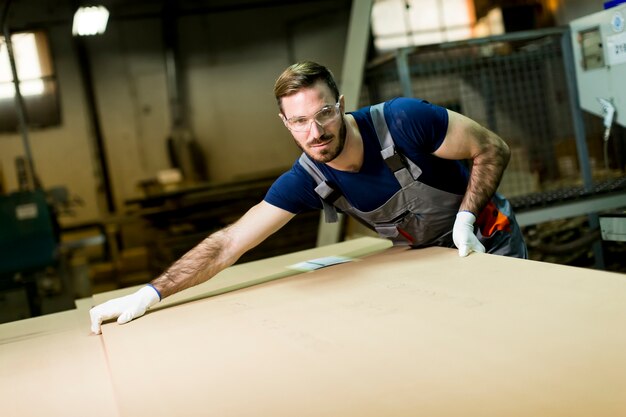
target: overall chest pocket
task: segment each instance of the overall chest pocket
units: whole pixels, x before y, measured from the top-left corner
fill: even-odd
[[[416,181],[410,185],[400,190],[378,209],[370,212],[361,212],[354,208],[350,208],[349,212],[362,220],[378,233],[382,237],[387,238],[399,245],[410,245],[414,247],[433,246],[452,246],[451,232],[462,196],[456,195],[436,189]]]

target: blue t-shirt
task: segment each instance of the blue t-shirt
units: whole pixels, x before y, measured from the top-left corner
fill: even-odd
[[[418,99],[398,98],[388,101],[384,107],[384,114],[397,151],[405,156],[421,168],[422,172],[418,180],[437,189],[460,195],[464,194],[467,186],[468,176],[467,170],[460,161],[446,160],[433,155],[445,138],[448,126],[448,115],[446,109]],[[338,188],[350,203],[360,211],[371,211],[381,206],[400,189],[400,185],[380,154],[381,149],[368,107],[350,113],[355,119],[363,140],[364,158],[360,172],[347,172],[336,170],[324,164],[316,163],[333,187]],[[296,161],[290,170],[279,177],[270,188],[264,199],[268,203],[292,213],[298,213],[306,210],[323,208],[320,198],[314,190],[316,185],[312,177]]]

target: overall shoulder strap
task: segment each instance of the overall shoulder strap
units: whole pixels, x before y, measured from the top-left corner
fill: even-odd
[[[393,155],[395,152],[395,146],[384,117],[384,102],[370,107],[370,112],[378,139],[381,146],[383,158]]]
[[[326,223],[333,223],[338,221],[337,209],[332,204],[342,195],[341,192],[332,187],[328,182],[326,178],[319,168],[302,152],[298,162],[303,168],[314,180],[316,184],[315,192],[320,196],[322,202]]]
[[[394,174],[402,187],[406,186],[418,178],[421,173],[421,169],[411,162],[403,155],[396,151],[394,142],[389,130],[387,123],[384,116],[384,108],[385,102],[370,106],[370,112],[374,126],[381,148],[381,155],[388,167]]]

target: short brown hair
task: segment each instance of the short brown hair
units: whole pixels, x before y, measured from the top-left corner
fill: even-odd
[[[325,82],[331,90],[335,97],[335,100],[339,100],[339,91],[333,76],[330,70],[324,66],[311,61],[302,61],[294,64],[288,67],[277,79],[274,88],[274,93],[279,107],[282,111],[281,101],[282,97],[288,96],[297,92],[304,88],[312,87],[316,82],[321,81]]]

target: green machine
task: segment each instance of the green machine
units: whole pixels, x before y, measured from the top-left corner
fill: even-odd
[[[36,280],[38,275],[48,267],[57,264],[58,230],[43,190],[20,191],[6,195],[0,197],[0,290],[4,290],[23,286],[26,290],[32,317],[41,314],[41,309]]]

